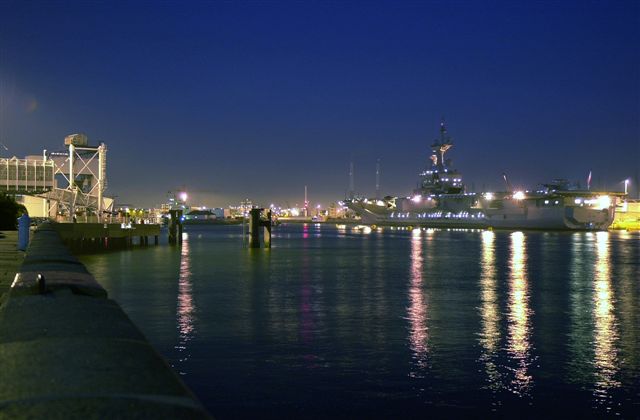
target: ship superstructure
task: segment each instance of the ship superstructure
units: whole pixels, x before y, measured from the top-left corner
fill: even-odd
[[[363,223],[381,225],[403,225],[433,227],[478,228],[586,230],[603,230],[608,228],[614,219],[616,202],[624,193],[570,189],[565,181],[546,184],[540,189],[533,191],[516,191],[473,193],[467,193],[461,175],[444,155],[454,146],[443,120],[440,125],[440,136],[431,146],[430,164],[420,175],[418,187],[410,197],[388,197],[384,199],[351,198],[344,203],[360,216]]]
[[[415,193],[427,196],[443,194],[456,194],[463,193],[465,188],[462,179],[462,175],[455,169],[451,166],[451,159],[445,159],[446,152],[453,147],[453,143],[447,132],[445,121],[442,120],[440,126],[440,136],[431,146],[432,153],[429,158],[431,162],[430,167],[420,173],[420,184]]]

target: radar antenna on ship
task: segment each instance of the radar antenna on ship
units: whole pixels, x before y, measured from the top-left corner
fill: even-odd
[[[436,138],[431,146],[432,154],[428,157],[431,161],[426,170],[420,173],[421,179],[421,185],[416,192],[423,195],[442,194],[457,194],[464,193],[465,188],[463,183],[461,174],[452,167],[451,159],[445,159],[445,153],[453,146],[453,142],[449,136],[444,118],[440,122],[440,136]]]
[[[440,138],[435,140],[434,144],[431,145],[434,154],[432,157],[432,159],[439,170],[443,170],[445,162],[444,158],[444,154],[453,146],[451,139],[447,134],[446,123],[443,117],[440,124]]]

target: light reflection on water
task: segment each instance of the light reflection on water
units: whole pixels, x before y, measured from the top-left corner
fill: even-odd
[[[412,231],[411,242],[410,276],[408,317],[410,324],[410,346],[414,356],[413,356],[415,367],[409,374],[412,377],[424,377],[425,373],[424,371],[428,366],[428,355],[429,351],[428,342],[428,337],[427,314],[428,310],[423,288],[423,246],[424,240],[421,234],[421,230],[417,229]]]
[[[222,417],[245,417],[275,409],[285,417],[345,415],[343,410],[352,406],[359,417],[399,417],[401,413],[430,414],[435,408],[454,415],[465,408],[507,415],[531,409],[543,412],[556,404],[559,395],[569,394],[568,404],[583,415],[593,409],[625,408],[638,402],[640,311],[636,304],[640,296],[639,235],[611,233],[461,232],[387,229],[366,233],[363,228],[294,225],[277,227],[272,250],[243,250],[239,227],[190,227],[181,247],[163,246],[92,256],[87,265],[164,356],[168,358],[214,415]]]
[[[515,363],[513,370],[513,377],[510,388],[515,394],[523,396],[529,394],[533,385],[533,379],[529,372],[531,343],[530,319],[531,313],[529,306],[528,278],[526,266],[526,242],[525,235],[521,232],[514,232],[510,234],[511,242],[510,277],[508,307],[508,326],[507,351]]]
[[[568,346],[570,354],[567,375],[570,381],[577,384],[586,384],[592,380],[592,370],[588,364],[593,358],[593,349],[591,336],[593,331],[591,319],[593,302],[590,284],[593,274],[592,269],[593,267],[589,260],[590,254],[587,248],[587,242],[592,234],[574,233],[571,238],[571,260],[569,286],[570,293],[569,297],[570,301],[570,328],[568,336]]]
[[[480,280],[481,305],[479,309],[481,320],[481,330],[479,334],[479,341],[483,350],[479,360],[483,364],[487,378],[489,389],[496,390],[503,388],[502,377],[497,366],[497,360],[500,341],[500,312],[498,298],[496,269],[495,264],[495,234],[491,231],[483,231],[482,236],[481,275]]]
[[[183,368],[184,364],[190,357],[188,346],[195,332],[194,323],[194,317],[196,309],[192,293],[192,288],[189,234],[184,232],[182,238],[180,265],[178,283],[177,316],[178,341],[175,347],[178,353],[178,370],[181,375],[187,375]]]
[[[610,412],[616,405],[610,393],[621,385],[617,377],[622,362],[619,356],[620,342],[616,313],[611,256],[612,234],[607,232],[574,234],[572,238],[571,315],[572,328],[569,337],[569,348],[571,353],[569,377],[571,381],[591,389],[595,403]],[[626,239],[630,236],[626,232],[618,234],[620,238]]]
[[[593,289],[594,309],[593,317],[595,322],[594,337],[594,362],[596,379],[594,396],[600,400],[607,400],[609,389],[619,386],[619,382],[615,378],[618,368],[619,361],[617,356],[618,336],[614,311],[614,300],[611,288],[611,271],[609,259],[609,232],[597,232],[596,237],[596,251],[594,285]]]

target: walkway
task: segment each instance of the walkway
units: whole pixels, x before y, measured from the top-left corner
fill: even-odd
[[[0,231],[0,300],[3,294],[8,291],[23,260],[24,256],[24,252],[19,251],[16,249],[18,237],[18,231]]]

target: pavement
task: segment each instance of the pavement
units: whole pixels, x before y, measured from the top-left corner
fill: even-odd
[[[18,231],[0,231],[0,300],[9,289],[14,279],[15,275],[22,263],[25,253],[17,250]]]

